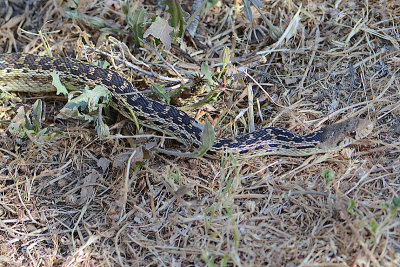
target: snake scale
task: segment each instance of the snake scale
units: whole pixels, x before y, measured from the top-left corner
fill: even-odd
[[[98,67],[71,58],[56,58],[20,53],[0,54],[0,89],[6,91],[13,91],[39,93],[56,91],[52,81],[51,73],[55,71],[60,74],[60,78],[67,88],[82,88],[86,85],[92,86],[97,85],[103,85],[110,91],[113,97],[113,105],[122,114],[133,121],[132,112],[143,125],[155,129],[175,138],[183,144],[197,147],[201,146],[201,137],[204,126],[182,111],[172,106],[154,100],[143,95],[135,89],[131,83],[114,71]],[[372,131],[373,123],[366,119],[351,118],[345,121],[327,126],[312,133],[302,136],[285,129],[274,127],[268,127],[231,139],[218,139],[207,153],[211,155],[219,155],[223,152],[231,152],[235,154],[244,156],[259,155],[279,155],[302,156],[336,151],[356,141],[365,137]]]

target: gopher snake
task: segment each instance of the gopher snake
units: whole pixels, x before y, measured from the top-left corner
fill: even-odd
[[[174,137],[184,144],[200,147],[203,126],[184,112],[172,106],[148,98],[139,93],[128,80],[111,70],[100,68],[77,60],[66,58],[60,58],[42,57],[30,54],[13,53],[11,54],[0,54],[0,89],[7,91],[31,92],[38,93],[55,91],[50,74],[55,71],[59,73],[61,81],[69,88],[82,88],[86,85],[103,85],[111,92],[114,104],[123,115],[132,120],[132,112],[143,125],[160,131]],[[242,155],[280,155],[301,156],[336,151],[366,136],[372,131],[373,123],[368,120],[352,118],[342,122],[331,125],[304,136],[300,136],[285,129],[274,127],[269,127],[231,139],[218,139],[207,153],[211,155],[219,154],[224,151]]]

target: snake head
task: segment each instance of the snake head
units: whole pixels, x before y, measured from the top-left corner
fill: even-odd
[[[318,148],[324,151],[336,151],[365,137],[369,135],[372,131],[374,124],[372,121],[365,119],[351,118],[346,121],[330,125],[325,127],[320,130],[321,134],[321,142]]]

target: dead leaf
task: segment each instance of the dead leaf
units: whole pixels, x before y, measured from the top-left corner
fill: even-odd
[[[285,81],[286,84],[289,85],[293,84],[297,82],[297,78],[286,78]]]
[[[92,172],[87,176],[85,178],[83,182],[83,186],[81,191],[79,200],[78,201],[79,205],[80,205],[84,204],[87,200],[88,199],[93,195],[94,191],[94,185],[100,177],[99,173],[96,170],[92,169]]]
[[[108,168],[111,162],[111,161],[103,157],[101,158],[97,161],[97,166],[101,168],[104,173]]]
[[[158,39],[164,44],[167,49],[170,49],[171,45],[172,39],[170,35],[173,29],[168,23],[169,22],[165,20],[160,17],[157,17],[156,19],[151,25],[145,32],[143,36],[146,38],[150,35],[151,35]]]
[[[129,152],[124,152],[116,155],[113,161],[112,166],[113,168],[120,169],[126,166],[127,163],[133,152],[131,151]],[[136,149],[136,153],[133,158],[132,157],[131,163],[133,163],[137,161],[142,161],[143,159],[143,152],[141,148],[140,147]]]

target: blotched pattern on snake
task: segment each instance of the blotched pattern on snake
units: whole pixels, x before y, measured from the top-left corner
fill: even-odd
[[[55,58],[19,53],[0,54],[0,89],[7,91],[31,92],[38,93],[55,91],[52,81],[51,73],[55,71],[59,73],[61,81],[69,88],[82,88],[86,85],[92,86],[97,85],[103,85],[110,91],[113,97],[113,106],[126,117],[133,120],[132,112],[144,126],[161,131],[187,145],[200,146],[203,126],[193,118],[177,108],[154,100],[143,95],[133,87],[131,83],[114,71],[98,67],[69,58]],[[343,122],[330,125],[302,137],[285,129],[274,127],[269,127],[231,139],[218,139],[207,153],[211,155],[219,155],[224,152],[231,152],[235,154],[244,156],[255,155],[278,155],[301,156],[330,152],[338,150],[356,141],[365,137],[372,131],[373,123],[365,119],[351,118]]]

